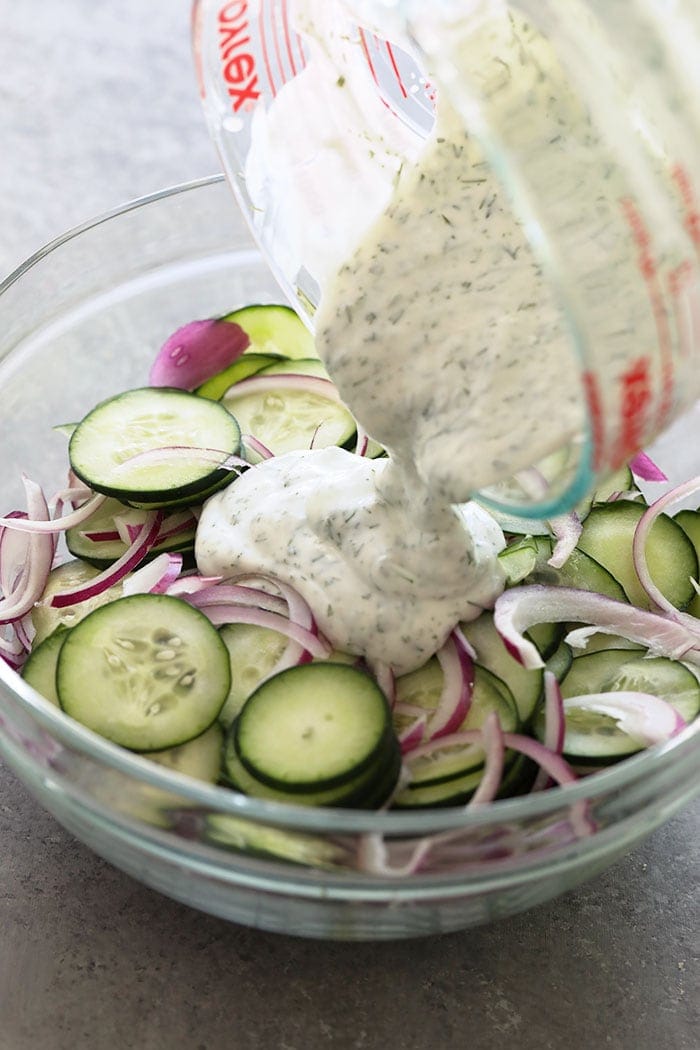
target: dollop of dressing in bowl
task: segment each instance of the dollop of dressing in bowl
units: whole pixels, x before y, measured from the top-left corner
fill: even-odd
[[[457,509],[434,498],[419,482],[388,459],[370,460],[333,446],[325,449],[293,452],[267,460],[250,470],[205,504],[197,533],[196,558],[202,573],[227,577],[243,573],[267,573],[293,585],[311,606],[320,629],[336,648],[389,664],[400,674],[418,668],[438,649],[458,621],[474,619],[486,607],[490,607],[503,588],[503,576],[495,557],[504,545],[502,532],[487,512],[473,503]]]

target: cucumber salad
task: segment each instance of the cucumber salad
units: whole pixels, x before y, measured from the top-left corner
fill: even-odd
[[[219,319],[192,322],[172,335],[157,354],[145,384],[87,408],[82,420],[57,426],[67,437],[67,481],[51,496],[25,475],[26,506],[0,518],[1,653],[4,660],[50,702],[103,738],[184,773],[258,798],[300,805],[370,809],[472,806],[572,782],[675,736],[700,713],[700,599],[697,589],[700,511],[667,512],[700,489],[697,479],[667,492],[649,506],[637,487],[637,479],[662,483],[663,474],[643,452],[572,514],[549,521],[500,520],[472,503],[462,512],[481,529],[469,557],[477,572],[464,612],[445,629],[429,626],[411,662],[385,659],[381,625],[359,591],[338,608],[324,538],[329,532],[342,547],[355,514],[373,515],[353,486],[356,473],[379,485],[391,460],[357,425],[315,353],[313,340],[291,309],[251,305]],[[368,571],[399,577],[400,615],[409,620],[423,599],[411,588],[410,569],[373,555]],[[293,532],[274,514],[275,498],[294,488]],[[328,498],[292,481],[324,468]],[[284,548],[287,570],[274,574],[263,552]],[[299,554],[300,528],[318,517],[309,548]],[[348,557],[362,567],[363,551],[356,543]],[[371,622],[372,644],[363,641],[362,620]],[[220,535],[225,555],[213,557]]]

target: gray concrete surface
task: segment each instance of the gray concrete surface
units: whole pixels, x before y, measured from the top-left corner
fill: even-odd
[[[699,866],[700,806],[694,805],[653,835],[640,849],[590,884],[526,915],[486,928],[418,942],[356,945],[305,942],[231,926],[164,899],[97,859],[42,811],[7,770],[0,770],[0,1050],[221,1050],[352,1050],[432,1050],[510,1046],[529,1050],[695,1050],[700,1044],[697,881]],[[188,0],[60,0],[40,5],[24,0],[0,0],[0,271],[5,272],[42,243],[72,224],[134,196],[219,169],[201,120],[188,51]]]

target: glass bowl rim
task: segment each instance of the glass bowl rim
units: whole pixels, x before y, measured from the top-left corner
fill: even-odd
[[[550,815],[577,801],[625,788],[693,752],[700,754],[700,718],[668,742],[646,749],[618,764],[569,785],[534,794],[499,800],[469,811],[463,807],[403,812],[381,812],[321,807],[315,808],[255,799],[225,787],[206,784],[162,767],[105,739],[71,719],[27,684],[17,673],[0,660],[0,683],[18,705],[56,740],[137,781],[179,794],[191,802],[235,816],[310,832],[375,833],[381,835],[425,835],[447,830],[483,827],[493,822],[511,822]],[[28,271],[65,244],[107,222],[170,197],[212,187],[226,182],[222,173],[171,186],[123,203],[62,233],[29,256],[0,283],[0,297]]]

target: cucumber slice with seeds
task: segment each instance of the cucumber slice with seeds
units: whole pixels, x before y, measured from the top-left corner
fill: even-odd
[[[340,403],[313,392],[281,388],[255,393],[247,393],[244,386],[238,387],[234,385],[224,396],[221,403],[235,416],[244,434],[252,434],[276,455],[312,447],[321,448],[333,445],[343,446],[356,434],[356,424],[350,412]],[[284,361],[268,367],[256,374],[259,378],[283,374],[307,375],[327,379],[328,374],[319,359]]]
[[[638,656],[634,651],[610,649],[576,657],[561,683],[562,698],[566,701],[576,697],[600,692],[635,691],[653,694],[671,703],[686,721],[692,721],[700,712],[700,684],[694,674],[681,663],[662,657]],[[606,764],[642,750],[645,745],[619,728],[615,719],[604,713],[567,706],[564,754],[578,762]],[[534,726],[537,734],[543,740],[544,720],[541,712]]]
[[[111,741],[136,751],[157,751],[178,746],[200,735],[215,721],[229,692],[230,680],[228,653],[217,631],[201,612],[179,599],[165,595],[139,594],[117,600],[92,612],[68,633],[59,655],[56,676],[57,692],[62,709],[70,716]]]
[[[238,453],[240,446],[240,430],[235,419],[221,404],[181,390],[148,387],[128,391],[100,403],[79,423],[70,440],[69,453],[72,468],[78,477],[93,489],[134,506],[173,506],[196,502],[198,498],[231,481],[230,472],[211,465],[195,452],[190,456],[179,453],[170,458],[128,463],[141,452],[172,446],[215,449],[225,455]]]
[[[219,632],[229,654],[231,673],[231,687],[219,717],[222,724],[228,727],[238,715],[245,702],[258,686],[274,669],[288,644],[288,639],[277,631],[248,624],[228,624],[221,627]]]
[[[31,612],[31,617],[35,632],[33,647],[34,649],[59,627],[73,627],[95,609],[122,596],[124,579],[96,594],[91,598],[66,607],[57,608],[48,604],[48,599],[55,594],[71,590],[79,585],[87,582],[98,575],[99,569],[77,558],[64,563],[51,571],[40,600]]]

